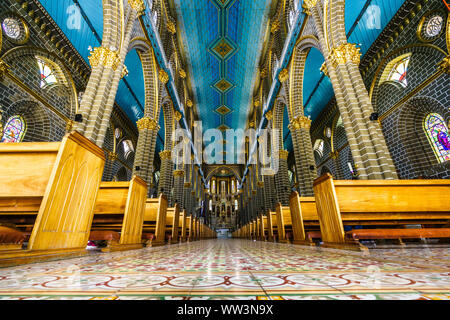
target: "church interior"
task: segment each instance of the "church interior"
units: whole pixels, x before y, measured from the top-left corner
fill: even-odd
[[[0,300],[450,300],[450,0],[1,0],[0,9]]]

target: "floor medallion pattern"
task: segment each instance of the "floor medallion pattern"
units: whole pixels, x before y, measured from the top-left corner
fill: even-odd
[[[450,248],[394,249],[379,249],[364,253],[244,240],[209,240],[115,253],[93,253],[85,257],[0,269],[0,299],[79,299],[124,300],[147,299],[168,300],[177,299],[190,300],[207,299],[282,300],[346,300],[350,299],[389,300],[450,300]]]

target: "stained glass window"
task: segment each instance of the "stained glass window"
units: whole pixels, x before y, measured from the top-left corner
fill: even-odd
[[[1,141],[2,142],[21,142],[23,139],[26,132],[26,124],[22,117],[17,115],[9,118],[5,125],[3,135]]]
[[[388,78],[389,81],[396,81],[400,83],[405,87],[406,87],[408,83],[406,78],[410,59],[410,56],[407,56],[396,63],[392,69],[392,70]]]
[[[56,83],[57,81],[56,77],[53,71],[48,64],[44,61],[40,59],[36,59],[40,70],[40,87],[43,88],[48,85]]]
[[[21,31],[20,24],[16,19],[10,18],[6,18],[2,23],[2,27],[6,35],[10,38],[16,40],[20,38],[21,36]]]
[[[435,153],[440,163],[445,162],[450,160],[450,137],[449,133],[448,128],[443,118],[439,114],[435,113],[431,113],[425,118],[424,125],[424,129]]]

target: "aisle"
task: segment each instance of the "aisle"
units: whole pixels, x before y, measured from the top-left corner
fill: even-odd
[[[81,258],[0,269],[0,299],[234,299],[450,299],[450,249],[442,248],[414,250],[392,250],[374,251],[368,256],[361,253],[326,249],[316,249],[308,247],[240,240],[208,240],[125,252],[94,254]]]

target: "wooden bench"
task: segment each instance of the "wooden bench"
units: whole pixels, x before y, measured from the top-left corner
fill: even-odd
[[[354,181],[340,180],[334,181],[331,175],[327,174],[315,180],[314,189],[323,242],[326,247],[346,248],[350,249],[361,248],[354,236],[345,236],[344,225],[360,225],[371,226],[372,230],[366,234],[371,238],[386,239],[387,233],[391,237],[401,238],[405,234],[406,230],[392,227],[410,224],[415,224],[439,226],[443,226],[447,224],[450,218],[450,202],[448,198],[450,191],[450,180],[364,180]],[[436,231],[424,229],[420,234],[432,238],[444,237],[447,231],[443,230]],[[355,233],[357,240],[363,239],[365,231]]]
[[[179,241],[179,233],[178,235],[180,217],[179,206],[176,202],[175,207],[167,209],[166,220],[166,228],[165,226],[166,234],[166,238],[169,244],[178,243]]]
[[[5,143],[0,143],[0,180],[2,184],[0,191],[0,223],[14,224],[20,231],[29,232],[29,239],[26,250],[17,249],[2,250],[0,255],[1,263],[9,264],[12,258],[15,264],[44,260],[50,256],[54,257],[85,254],[93,215],[93,210],[97,196],[105,162],[104,152],[96,145],[77,132],[73,132],[64,136],[61,142]]]
[[[94,211],[94,216],[89,240],[103,240],[107,241],[107,247],[102,248],[102,252],[118,251],[136,249],[142,248],[142,233],[145,210],[147,187],[146,182],[137,176],[134,176],[130,182],[101,182]],[[119,240],[115,235],[116,231],[120,233]]]
[[[180,220],[179,226],[180,224],[179,232],[180,242],[186,242],[187,240],[187,222],[188,222],[187,218],[187,214],[186,210],[184,210],[180,213],[180,217],[179,222]]]
[[[143,225],[143,234],[142,239],[146,246],[160,246],[165,244],[166,216],[168,205],[167,197],[162,193],[159,198],[147,198],[145,208],[144,220]]]
[[[268,238],[270,242],[271,241],[276,242],[278,239],[278,225],[277,216],[276,212],[270,211],[269,210],[268,217],[268,221],[267,219],[268,225],[269,234]]]
[[[317,212],[315,197],[300,197],[297,192],[293,192],[290,197],[290,207],[289,205],[292,227],[292,242],[295,244],[301,244],[314,245],[313,239],[317,237],[319,231],[320,235],[320,227],[319,218]]]

